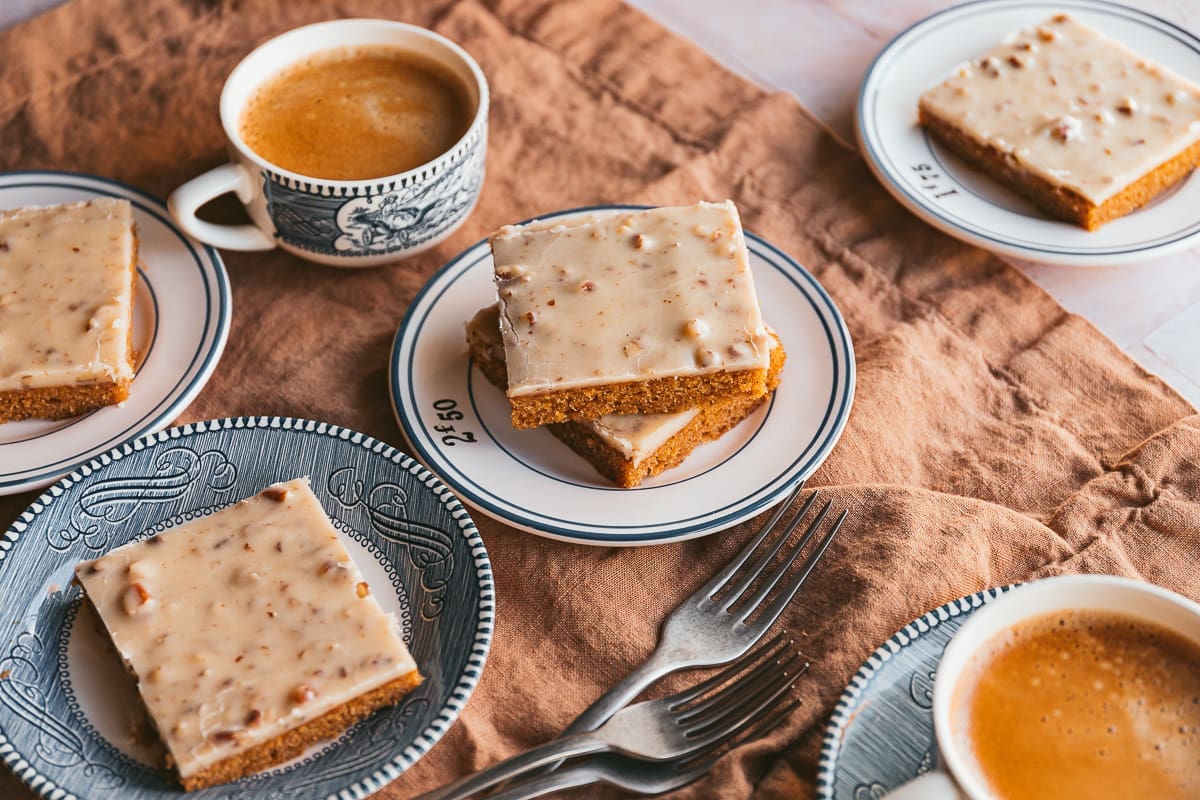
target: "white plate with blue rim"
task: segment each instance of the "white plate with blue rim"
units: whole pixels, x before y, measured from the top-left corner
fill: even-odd
[[[305,475],[384,610],[394,614],[425,681],[401,701],[286,764],[235,782],[188,793],[195,800],[278,800],[295,797],[361,799],[392,781],[429,750],[452,725],[478,682],[490,646],[495,611],[492,575],[486,549],[467,511],[440,480],[403,453],[368,436],[330,424],[280,417],[244,417],[195,423],[144,436],[95,458],[48,489],[0,538],[0,593],[6,608],[0,626],[0,758],[35,791],[48,798],[163,800],[182,796],[182,789],[158,766],[162,755],[136,731],[145,728],[136,691],[72,583],[74,564],[227,506],[273,483]]]
[[[1189,79],[1200,84],[1200,37],[1149,13],[1101,0],[1064,0],[1052,3],[1023,0],[978,0],[953,7],[923,19],[899,34],[881,51],[867,71],[858,96],[856,127],[858,142],[871,170],[892,195],[921,219],[948,234],[997,253],[1038,262],[1080,266],[1096,266],[1142,262],[1200,244],[1200,177],[1194,173],[1148,205],[1093,232],[1049,217],[1026,200],[971,167],[928,136],[916,119],[919,95],[951,75],[956,67],[995,46],[1006,33],[1043,22],[1062,11]]]
[[[776,246],[747,231],[746,238],[756,288],[765,321],[776,330],[788,354],[781,384],[771,400],[718,440],[699,446],[684,463],[630,489],[617,488],[545,430],[517,430],[512,427],[508,399],[471,366],[463,326],[478,310],[496,301],[491,252],[487,240],[476,243],[444,266],[413,300],[396,334],[391,356],[389,380],[393,411],[416,456],[475,508],[514,527],[551,538],[593,545],[650,545],[698,537],[730,527],[780,502],[794,483],[816,471],[832,449],[848,420],[855,384],[854,354],[846,325],[831,297],[812,274]],[[562,211],[539,219],[645,207],[606,205]]]
[[[130,200],[139,237],[139,265],[134,307],[133,344],[139,358],[127,401],[67,420],[29,420],[0,424],[0,495],[41,488],[121,442],[168,425],[196,397],[214,371],[226,343],[231,317],[230,287],[226,270],[216,251],[187,237],[173,224],[162,202],[132,187],[103,178],[68,172],[33,171],[0,173],[0,211],[31,205],[48,205],[107,196]]]
[[[933,678],[947,643],[972,614],[1014,587],[1010,585],[969,595],[936,608],[905,626],[880,646],[860,668],[838,702],[826,731],[817,773],[817,796],[823,800],[881,800],[887,793],[936,767],[938,756],[932,716]]]

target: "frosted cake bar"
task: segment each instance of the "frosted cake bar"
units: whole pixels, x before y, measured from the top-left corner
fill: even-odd
[[[757,398],[764,394],[770,341],[762,322],[739,218],[735,206],[729,201],[637,211],[599,213],[501,228],[491,238],[500,308],[500,320],[514,427],[525,428],[574,419],[594,419],[608,413],[672,413],[682,411],[711,396]]]
[[[126,400],[134,373],[132,345],[132,315],[138,246],[130,202],[121,199],[99,198],[90,201],[0,212],[0,422],[32,418],[62,419]]]
[[[953,76],[920,96],[919,119],[932,136],[976,167],[1036,203],[1043,211],[1091,230],[1135,210],[1188,174],[1200,160],[1200,87],[1154,63],[1063,13],[1038,26],[1018,31],[979,58],[959,67]]]
[[[593,421],[571,421],[546,425],[551,433],[594,466],[604,477],[625,488],[633,488],[644,480],[682,463],[700,444],[717,439],[748,416],[765,401],[779,384],[786,355],[779,340],[772,333],[770,364],[767,377],[768,393],[756,398],[737,397],[709,399],[695,407],[671,414],[622,415],[610,414]],[[494,305],[478,312],[467,325],[468,346],[475,363],[488,380],[503,391],[507,384],[505,353],[500,336],[498,308]]]
[[[188,791],[236,779],[294,757],[319,740],[331,738],[379,708],[396,702],[422,680],[398,630],[396,620],[382,610],[304,478],[276,485],[223,510],[77,565],[76,575],[127,668],[137,679],[139,692],[168,753],[168,763]]]

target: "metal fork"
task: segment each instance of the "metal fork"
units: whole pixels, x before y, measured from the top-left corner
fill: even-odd
[[[849,514],[844,509],[798,571],[784,582],[786,573],[818,531],[833,505],[828,500],[784,559],[767,576],[759,588],[735,611],[732,607],[742,598],[784,547],[818,497],[815,489],[785,526],[785,531],[747,570],[743,570],[805,487],[802,480],[742,551],[703,586],[670,613],[664,621],[657,646],[647,660],[585,710],[566,729],[563,735],[595,730],[659,678],[679,670],[725,664],[743,655],[763,637],[809,576]],[[777,586],[779,593],[753,622],[747,622]],[[719,601],[714,596],[727,590]]]
[[[528,800],[553,792],[596,783],[602,783],[645,795],[659,794],[682,787],[704,776],[722,755],[734,746],[761,738],[775,728],[800,705],[799,700],[793,700],[783,707],[763,712],[758,719],[748,721],[736,739],[715,744],[705,751],[686,758],[662,762],[652,762],[615,754],[603,754],[567,765],[552,774],[532,778],[489,796],[486,800]]]
[[[560,760],[597,753],[616,752],[652,760],[667,760],[694,755],[726,740],[767,711],[789,690],[805,665],[796,653],[781,663],[779,659],[789,647],[786,637],[781,634],[713,677],[692,688],[658,700],[641,702],[621,710],[599,730],[558,738],[424,796],[421,800],[447,800],[463,798],[501,782],[523,775]]]

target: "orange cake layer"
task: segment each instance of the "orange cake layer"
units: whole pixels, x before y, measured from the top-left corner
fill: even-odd
[[[76,576],[136,685],[148,715],[165,746],[168,765],[189,790],[239,778],[289,759],[322,739],[332,738],[381,706],[394,703],[422,679],[400,635],[395,618],[383,611],[304,478],[268,487],[252,498],[76,566]]]
[[[1016,32],[983,56],[958,68],[952,77],[925,92],[919,100],[919,119],[930,135],[972,165],[1033,202],[1046,213],[1091,230],[1140,207],[1187,175],[1200,161],[1200,87],[1154,63],[1062,13],[1038,26]]]
[[[635,415],[606,415],[596,420],[555,423],[546,426],[551,433],[588,461],[603,475],[624,488],[636,487],[645,479],[682,463],[699,444],[717,439],[744,419],[766,400],[779,383],[786,355],[781,342],[771,333],[773,344],[767,379],[768,394],[749,399],[740,397],[709,399],[700,405],[675,414]],[[479,311],[466,328],[470,354],[489,381],[502,390],[507,386],[507,374],[498,322],[498,309],[494,306]]]
[[[64,419],[90,412],[102,407],[121,403],[129,397],[129,380],[68,386],[35,388],[0,392],[0,423],[32,418],[43,419]]]
[[[1012,161],[1007,154],[991,145],[982,145],[945,121],[927,115],[922,108],[920,119],[932,136],[975,168],[1029,200],[1044,212],[1052,216],[1078,225],[1088,230],[1096,230],[1106,223],[1138,209],[1187,176],[1200,162],[1200,141],[1194,143],[1177,156],[1158,166],[1099,205],[1095,205],[1072,190],[1047,180]]]
[[[380,709],[397,703],[424,680],[418,671],[413,671],[383,686],[368,691],[348,701],[317,718],[285,732],[275,738],[254,746],[181,780],[185,790],[191,791],[240,779],[295,758],[314,745],[335,738],[355,724]],[[168,755],[168,768],[175,768]]]
[[[606,414],[673,413],[685,411],[711,399],[720,397],[753,400],[761,399],[766,390],[766,369],[742,372],[720,373],[705,376],[656,378],[640,382],[584,387],[519,398],[511,397],[513,426],[519,428],[533,428],[562,421],[595,419]]]
[[[500,327],[508,370],[506,392],[511,401],[513,426],[524,428],[576,419],[594,419],[605,414],[675,413],[717,396],[756,398],[764,393],[770,341],[763,326],[737,209],[729,201],[635,211],[598,212],[501,228],[490,238],[500,307]]]
[[[33,207],[0,213],[0,422],[31,418],[62,419],[126,400],[134,373],[132,342],[132,313],[136,277],[137,245],[131,206],[127,200],[103,198],[49,207]]]

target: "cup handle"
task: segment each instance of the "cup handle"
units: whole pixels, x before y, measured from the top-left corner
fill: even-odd
[[[947,773],[935,770],[927,773],[903,785],[886,795],[884,800],[961,800],[965,797],[959,790],[957,785]]]
[[[196,177],[177,188],[169,197],[167,203],[170,214],[181,228],[189,235],[207,244],[223,249],[248,251],[272,250],[276,245],[274,240],[254,225],[227,225],[211,223],[197,218],[196,211],[204,204],[221,195],[232,192],[245,204],[252,200],[253,190],[249,174],[242,166],[226,163]]]

